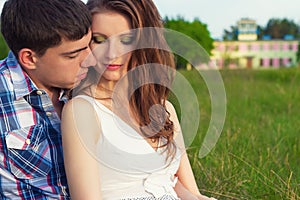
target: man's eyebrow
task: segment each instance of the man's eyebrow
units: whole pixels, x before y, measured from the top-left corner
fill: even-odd
[[[89,47],[85,47],[83,48],[82,48],[69,52],[62,53],[61,55],[65,56],[68,55],[76,53],[84,50],[88,48]]]

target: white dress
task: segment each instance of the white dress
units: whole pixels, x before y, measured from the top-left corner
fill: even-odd
[[[129,199],[136,200],[145,199],[178,199],[174,189],[177,179],[174,175],[177,171],[179,166],[181,155],[181,151],[177,147],[175,157],[170,161],[166,161],[166,151],[162,148],[158,148],[157,152],[143,137],[106,107],[103,104],[88,96],[81,95],[74,98],[83,98],[93,105],[101,125],[102,130],[102,134],[97,144],[97,158],[99,162],[102,197],[104,200]]]

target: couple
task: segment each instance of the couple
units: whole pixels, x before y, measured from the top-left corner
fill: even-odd
[[[162,49],[139,48],[139,39],[146,38],[139,28],[150,27],[162,27],[161,19],[156,8],[151,0],[89,0],[86,7],[80,0],[7,0],[1,13],[1,31],[11,51],[6,59],[0,62],[0,104],[1,108],[0,121],[1,134],[0,147],[0,199],[84,199],[210,199],[199,193],[184,147],[182,136],[174,108],[167,100],[168,83],[143,83],[153,76],[172,79],[172,70],[166,69],[174,66],[172,54]],[[165,40],[159,32],[151,30],[147,35],[147,42],[165,46]],[[158,67],[146,63],[158,63]]]

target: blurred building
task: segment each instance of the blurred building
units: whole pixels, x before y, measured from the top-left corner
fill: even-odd
[[[274,68],[296,66],[297,64],[297,56],[299,41],[294,39],[292,35],[287,35],[284,39],[280,40],[274,40],[268,36],[264,36],[262,40],[258,40],[257,26],[255,20],[247,19],[242,19],[237,23],[238,31],[238,40],[234,41],[214,41],[214,48],[212,52],[212,59],[216,64],[218,68]]]
[[[238,32],[238,40],[245,41],[252,41],[257,40],[258,36],[257,31],[257,25],[255,20],[250,20],[252,19],[244,18],[246,19],[241,19],[241,20],[237,22]]]

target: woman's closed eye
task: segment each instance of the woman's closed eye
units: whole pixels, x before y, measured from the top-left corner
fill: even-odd
[[[92,36],[92,41],[97,44],[99,44],[103,43],[107,41],[107,38],[103,36],[99,35],[95,36]]]
[[[121,43],[123,43],[125,45],[129,45],[133,43],[134,39],[134,37],[130,35],[124,35],[126,36],[121,36],[121,40],[120,38]]]
[[[133,35],[124,35],[114,36],[111,38],[107,38],[106,36],[100,35],[93,35],[92,37],[92,41],[90,41],[97,44],[101,44],[105,43],[110,40],[114,40],[114,38],[118,40],[119,40],[120,43],[124,45],[130,45],[134,42],[134,38]]]

